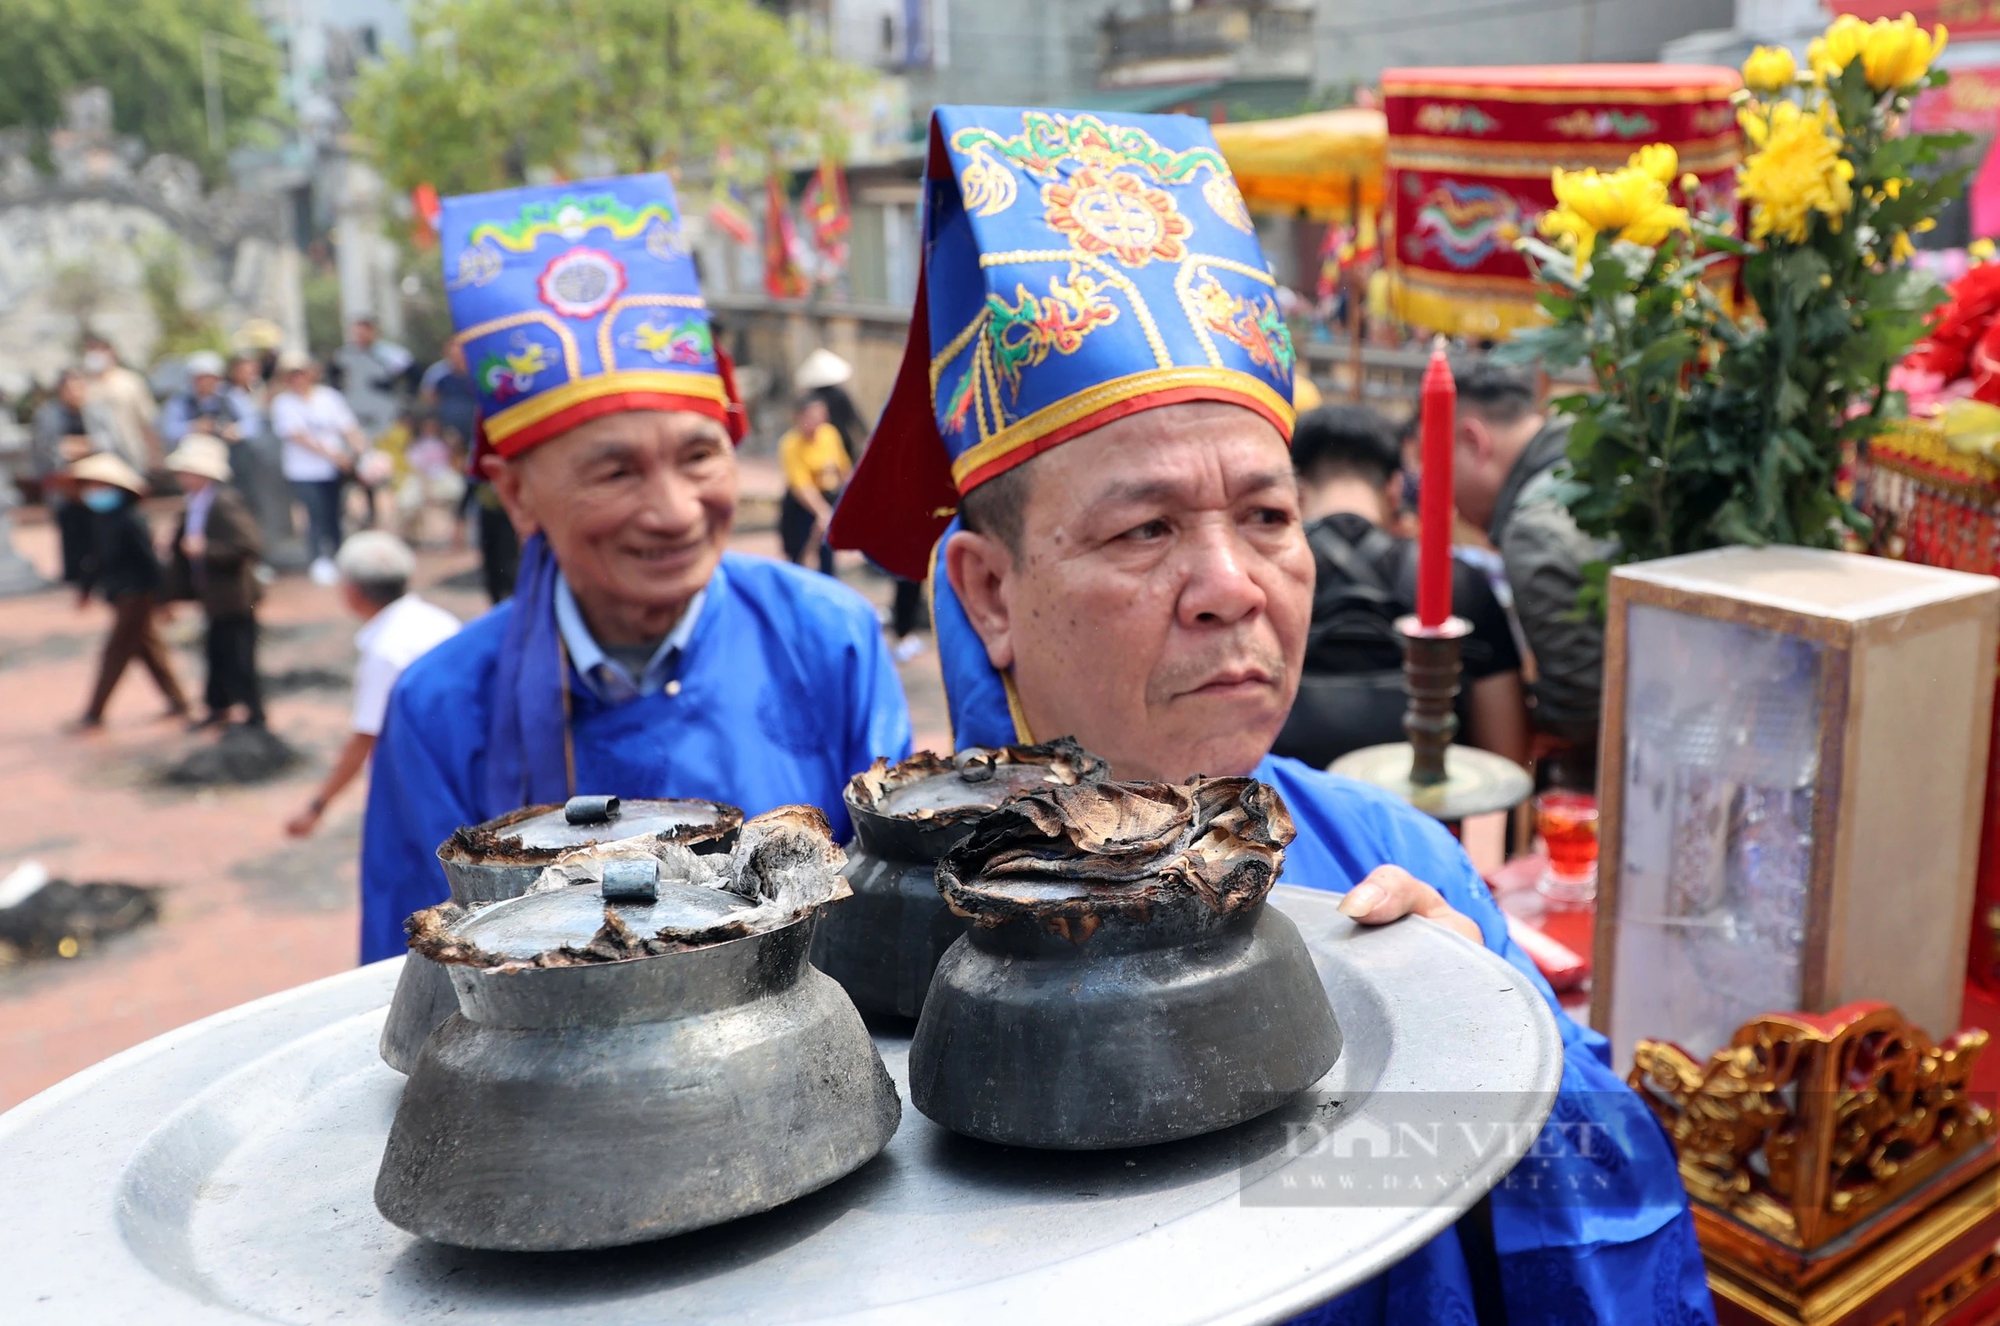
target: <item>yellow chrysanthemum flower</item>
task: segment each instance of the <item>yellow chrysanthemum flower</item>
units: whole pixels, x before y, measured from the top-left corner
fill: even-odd
[[[1994,259],[1996,252],[1996,247],[1992,239],[1982,238],[1973,241],[1967,245],[1967,255],[1974,263],[1984,263]]]
[[[1756,91],[1777,92],[1793,82],[1797,75],[1797,65],[1792,53],[1784,47],[1757,46],[1741,67],[1745,85]]]
[[[1539,223],[1544,235],[1572,243],[1579,268],[1588,262],[1598,236],[1605,234],[1656,247],[1672,232],[1689,228],[1687,210],[1668,204],[1667,184],[1679,167],[1673,148],[1658,144],[1635,153],[1630,166],[1604,174],[1592,169],[1569,171],[1558,168],[1552,173],[1552,186],[1559,206],[1544,214]]]
[[[1852,15],[1844,14],[1837,17],[1822,36],[1813,40],[1808,46],[1808,64],[1816,76],[1822,79],[1836,78],[1846,66],[1861,55],[1868,33],[1868,25]]]
[[[1869,35],[1862,52],[1863,66],[1870,86],[1879,93],[1912,86],[1926,76],[1933,61],[1945,48],[1949,34],[1942,24],[1929,33],[1921,29],[1909,13],[1896,20],[1878,19],[1869,26]]]
[[[1628,167],[1640,170],[1653,177],[1663,185],[1672,184],[1679,172],[1679,161],[1677,151],[1671,144],[1656,143],[1642,147],[1628,158]]]
[[[1829,105],[1807,113],[1791,102],[1778,102],[1767,118],[1746,113],[1738,118],[1754,150],[1738,171],[1738,194],[1753,205],[1752,238],[1762,240],[1774,234],[1795,244],[1807,240],[1812,213],[1826,216],[1837,227],[1852,205],[1853,165],[1841,156],[1837,122]]]
[[[1915,249],[1908,232],[1899,230],[1893,238],[1889,257],[1892,264],[1904,264],[1914,255]]]
[[[1868,24],[1851,15],[1842,15],[1810,46],[1808,60],[1815,74],[1822,80],[1836,77],[1856,59],[1861,59],[1868,84],[1879,93],[1909,87],[1924,78],[1933,62],[1947,45],[1948,31],[1942,24],[1926,33],[1907,12],[1898,19],[1879,18]]]

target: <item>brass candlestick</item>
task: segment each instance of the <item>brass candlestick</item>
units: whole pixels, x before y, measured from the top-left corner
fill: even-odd
[[[1473,630],[1468,620],[1453,615],[1437,627],[1423,627],[1414,615],[1400,618],[1394,625],[1405,647],[1404,671],[1407,706],[1402,725],[1413,753],[1409,782],[1418,787],[1431,787],[1447,782],[1446,748],[1452,743],[1460,726],[1454,707],[1460,688],[1462,642]]]
[[[1460,688],[1462,642],[1473,630],[1468,620],[1453,616],[1437,627],[1422,627],[1414,616],[1405,616],[1395,624],[1405,646],[1404,675],[1408,703],[1402,725],[1409,740],[1353,750],[1329,766],[1330,771],[1384,788],[1443,822],[1454,823],[1468,816],[1513,808],[1533,794],[1532,782],[1526,770],[1503,756],[1453,743],[1459,727],[1455,704]]]

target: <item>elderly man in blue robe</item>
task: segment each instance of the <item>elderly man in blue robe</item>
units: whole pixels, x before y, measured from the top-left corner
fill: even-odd
[[[647,175],[446,199],[441,229],[452,318],[479,391],[485,472],[525,542],[514,596],[411,665],[396,685],[375,753],[362,850],[363,962],[404,952],[403,919],[448,896],[434,849],[458,827],[579,793],[714,799],[755,814],[793,802],[818,805],[845,837],[844,783],[878,757],[903,758],[911,747],[907,706],[871,605],[837,581],[764,558],[725,551],[738,500],[734,445],[744,426],[728,363],[715,346],[666,176]]]
[[[1187,118],[941,106],[930,126],[925,261],[906,357],[891,402],[831,527],[835,545],[861,548],[898,576],[934,571],[935,620],[955,739],[960,747],[1074,735],[1126,778],[1179,781],[1195,774],[1253,774],[1279,789],[1298,824],[1282,880],[1346,894],[1341,910],[1367,924],[1418,913],[1484,943],[1555,1004],[1457,843],[1435,822],[1378,790],[1269,755],[1299,682],[1315,577],[1289,458],[1293,353],[1241,196],[1203,123]],[[1606,1040],[1555,1011],[1567,1054],[1555,1113],[1524,1170],[1558,1182],[1504,1182],[1485,1208],[1383,1275],[1308,1315],[1312,1322],[1672,1323],[1712,1322],[1713,1312],[1673,1152],[1649,1109],[1609,1071]]]

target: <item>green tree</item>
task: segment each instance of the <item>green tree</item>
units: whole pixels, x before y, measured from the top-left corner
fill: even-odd
[[[446,194],[520,185],[534,166],[574,175],[676,167],[730,147],[747,170],[780,158],[814,156],[843,149],[828,108],[856,89],[863,75],[854,68],[797,47],[781,20],[749,0],[423,0],[412,13],[412,42],[366,73],[350,111],[357,131],[372,144],[379,166],[401,190],[427,182]]]
[[[64,94],[84,84],[102,84],[112,93],[115,128],[141,138],[153,151],[174,153],[195,160],[212,179],[223,165],[208,139],[202,53],[203,33],[213,33],[272,52],[271,61],[226,55],[217,62],[227,145],[243,141],[276,108],[277,54],[248,0],[0,0],[0,126],[48,129],[61,124]]]

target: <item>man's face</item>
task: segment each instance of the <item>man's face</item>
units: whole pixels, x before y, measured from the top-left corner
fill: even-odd
[[[365,321],[357,321],[352,326],[352,339],[354,344],[363,349],[370,347],[376,339],[376,329],[373,324]]]
[[[79,374],[71,374],[64,377],[58,387],[58,397],[66,405],[73,409],[79,407],[85,398],[87,385],[85,379]]]
[[[258,377],[258,367],[255,361],[245,358],[239,358],[231,361],[229,368],[229,376],[232,383],[239,387],[247,389],[254,387]]]
[[[541,529],[573,591],[586,603],[608,600],[638,612],[676,611],[710,581],[732,527],[737,497],[737,468],[733,450],[720,423],[692,412],[632,411],[593,419],[512,459],[487,458],[487,472],[521,535]]]
[[[1215,403],[1189,403],[1142,411],[1068,442],[1029,462],[1018,560],[995,538],[962,532],[946,550],[948,572],[996,667],[1009,668],[1036,739],[1070,734],[1111,762],[1118,777],[1180,781],[1193,774],[1245,774],[1265,755],[1286,718],[1298,685],[1310,615],[1315,567],[1301,530],[1298,493],[1286,445],[1271,424],[1246,409]]]
[[[220,389],[221,379],[218,375],[210,374],[195,374],[192,379],[192,388],[195,395],[204,398],[212,396]]]

